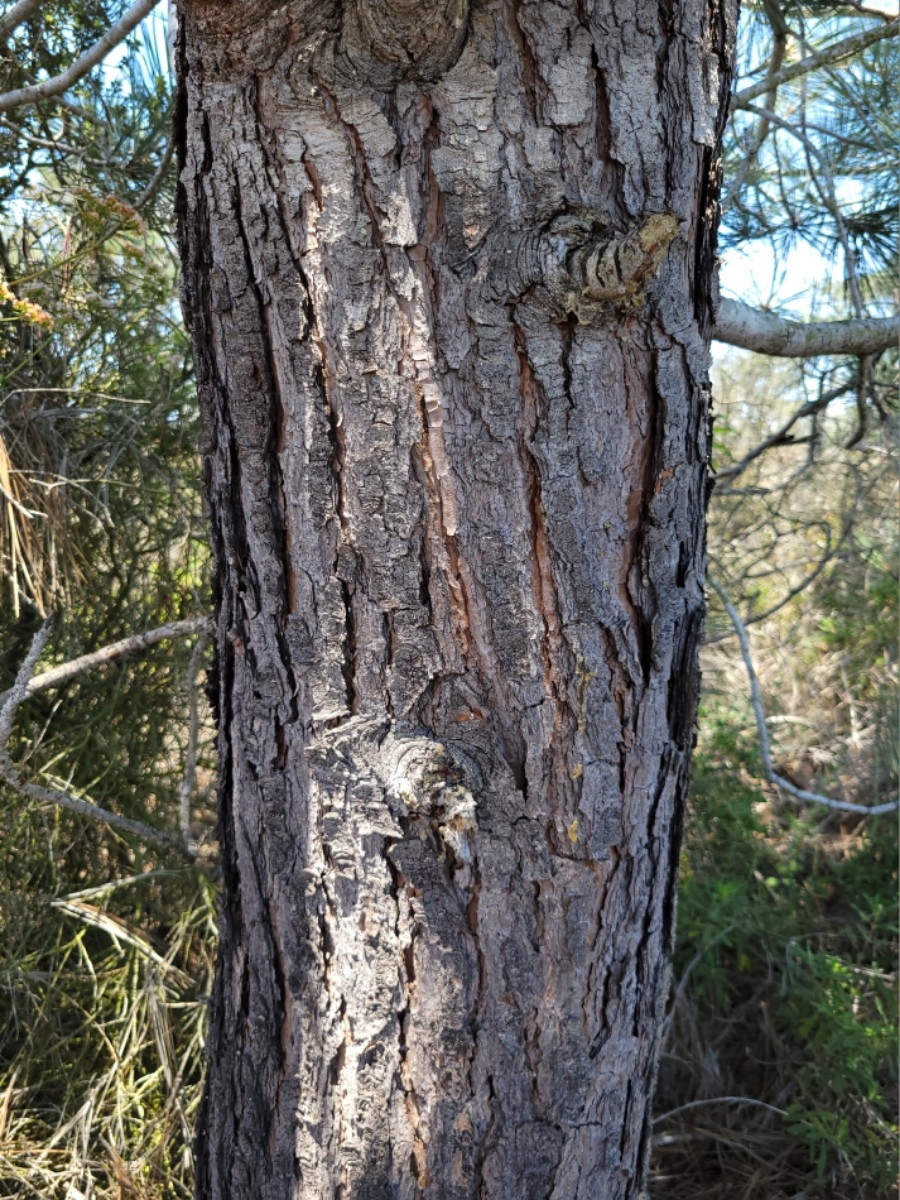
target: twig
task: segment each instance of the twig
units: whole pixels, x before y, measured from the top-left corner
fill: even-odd
[[[49,638],[52,626],[52,619],[46,619],[32,639],[32,644],[17,674],[13,687],[0,698],[0,745],[5,751],[11,732],[16,710],[27,694],[28,681],[31,677],[37,662]]]
[[[785,444],[791,429],[801,419],[818,414],[830,403],[852,390],[852,385],[844,384],[821,395],[814,400],[805,403],[791,415],[784,425],[751,450],[736,464],[715,473],[715,479],[717,486],[721,481],[735,477],[740,474],[757,458],[771,448]],[[796,440],[791,439],[791,444],[796,444]]]
[[[153,198],[163,181],[174,156],[175,144],[175,137],[170,135],[165,150],[158,166],[145,188],[133,202],[132,207],[136,212],[143,207]],[[116,228],[115,233],[125,221],[122,221]]]
[[[758,680],[753,663],[747,634],[744,624],[723,588],[714,577],[708,575],[708,582],[717,594],[735,629],[741,646],[741,650],[750,685],[751,701],[756,721],[764,774],[768,781],[781,790],[801,801],[822,804],[834,810],[857,813],[867,816],[881,815],[895,811],[900,807],[900,800],[869,806],[838,800],[799,788],[777,773],[774,768]]]
[[[165,868],[156,868],[149,871],[119,879],[115,879],[107,883],[68,893],[60,898],[70,902],[81,900],[87,900],[107,895],[111,892],[140,883],[164,877],[178,877],[182,871]]]
[[[22,138],[37,148],[53,150],[79,160],[89,165],[103,169],[110,167],[110,162],[86,156],[84,148],[75,147],[65,142],[47,138],[40,137],[28,131],[5,117],[0,116],[0,125]]]
[[[687,965],[676,985],[673,989],[668,1011],[662,1023],[659,1037],[660,1045],[666,1045],[676,1011],[685,993],[692,972],[711,948],[726,938],[734,929],[733,922],[721,930],[699,949]]]
[[[52,621],[47,619],[33,639],[32,645],[20,668],[13,686],[4,696],[0,708],[0,778],[19,793],[39,802],[61,807],[98,822],[107,824],[167,850],[173,850],[189,860],[195,856],[176,839],[158,829],[109,811],[69,792],[29,782],[12,762],[8,746],[17,710],[27,695],[29,680],[49,637]]]
[[[131,928],[121,919],[81,900],[74,900],[68,896],[51,900],[50,905],[79,921],[93,926],[103,931],[117,943],[126,943],[166,973],[172,973],[186,983],[190,978],[181,969],[176,967],[156,951],[145,937]]]
[[[36,511],[29,510],[25,507],[5,488],[0,483],[0,495],[5,500],[17,511],[28,520],[46,516],[46,514]]]
[[[777,101],[777,76],[783,65],[789,31],[778,6],[771,3],[764,3],[764,10],[772,27],[773,37],[773,48],[766,72],[769,89],[766,93],[767,108],[775,108]],[[723,213],[729,211],[740,192],[746,176],[755,163],[769,133],[770,123],[767,117],[760,117],[754,130],[748,131],[742,161],[728,190],[728,194],[722,206]]]
[[[785,83],[809,73],[821,67],[843,60],[880,41],[900,34],[900,21],[895,19],[890,22],[845,39],[819,52],[812,54],[768,77],[735,93],[732,97],[730,106],[732,111],[746,107],[748,103]]]
[[[170,137],[159,165],[143,190],[128,207],[127,214],[109,223],[94,240],[88,242],[65,260],[66,269],[71,270],[72,266],[115,237],[156,194],[164,180],[173,159],[175,146],[174,137]],[[14,289],[24,283],[31,283],[51,273],[57,268],[50,264],[10,282],[10,286]],[[64,391],[70,389],[17,389],[21,391]],[[127,403],[138,404],[147,402],[118,398]]]
[[[137,0],[107,32],[64,71],[55,76],[32,85],[0,94],[0,112],[5,112],[59,95],[72,86],[105,58],[156,6],[159,0]]]
[[[186,619],[136,634],[69,661],[31,678],[26,683],[22,700],[48,688],[59,686],[79,674],[116,661],[127,655],[139,653],[150,648],[165,639],[182,637],[205,632],[209,629],[210,619],[204,616]],[[5,704],[13,689],[0,694],[0,705]]]
[[[681,1113],[698,1107],[716,1104],[730,1104],[749,1105],[766,1109],[783,1117],[788,1116],[785,1111],[765,1102],[750,1097],[730,1096],[724,1096],[697,1100],[679,1106],[665,1113],[655,1117],[653,1121],[654,1125]]]

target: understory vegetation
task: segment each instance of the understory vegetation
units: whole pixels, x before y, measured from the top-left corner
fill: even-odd
[[[703,660],[704,684],[692,791],[681,862],[677,942],[657,1101],[654,1195],[661,1197],[826,1197],[873,1200],[895,1194],[897,1175],[897,814],[868,818],[793,800],[766,782],[747,678],[732,626],[713,593]],[[875,440],[854,461],[843,450],[851,420],[844,413],[823,430],[819,465],[803,471],[808,446],[787,446],[769,454],[739,488],[725,483],[712,498],[710,540],[711,568],[743,601],[777,771],[801,788],[869,806],[895,799],[897,783],[897,480],[884,445]],[[785,371],[732,357],[718,371],[717,403],[731,448],[719,465],[738,459],[747,439],[759,438],[757,396],[785,395]]]
[[[72,677],[21,705],[7,747],[20,781],[104,807],[199,848],[193,861],[0,781],[0,1196],[51,1200],[185,1200],[192,1195],[191,1141],[200,1100],[204,1037],[217,934],[213,721],[203,698],[204,646],[195,633]],[[9,689],[46,614],[56,617],[39,671],[145,630],[208,613],[207,556],[197,463],[197,417],[186,342],[178,311],[172,230],[171,97],[159,37],[133,37],[116,68],[82,79],[59,105],[50,101],[0,117],[0,694]],[[739,639],[717,593],[711,591],[694,783],[681,856],[678,938],[663,1033],[652,1172],[653,1200],[879,1200],[897,1194],[897,813],[874,818],[791,797],[768,780]],[[776,771],[799,789],[869,807],[897,797],[898,569],[897,350],[879,357],[786,364],[739,352],[719,360],[714,381],[716,486],[711,504],[710,572],[747,629]],[[768,239],[783,254],[804,230],[825,252],[829,238],[853,247],[851,272],[822,290],[820,308],[849,286],[882,313],[896,290],[896,179],[884,171],[898,132],[889,124],[891,61],[880,43],[843,75],[831,110],[815,109],[818,184],[839,159],[857,182],[822,203],[804,166],[763,145],[775,125],[748,108],[730,140],[725,244]],[[49,31],[29,20],[0,46],[0,89],[22,86],[25,62],[50,75],[109,24],[105,4],[50,5]],[[747,78],[761,78],[763,33],[777,4],[745,5]],[[850,5],[803,5],[809,39]],[[877,112],[877,135],[862,126]]]

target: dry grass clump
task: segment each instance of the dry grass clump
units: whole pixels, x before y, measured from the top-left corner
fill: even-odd
[[[4,895],[0,977],[0,1196],[33,1197],[43,1200],[161,1200],[192,1195],[191,1146],[202,1072],[207,996],[211,983],[215,937],[212,888],[200,872],[155,870],[62,896]]]

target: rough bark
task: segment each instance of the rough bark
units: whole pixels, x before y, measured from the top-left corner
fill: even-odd
[[[728,88],[735,13],[718,1],[514,0],[444,3],[182,0],[180,223],[204,429],[203,449],[217,569],[220,810],[224,888],[207,1091],[198,1149],[198,1195],[205,1199],[635,1200],[644,1181],[660,1007],[664,1003],[680,825],[693,734],[703,593],[708,437],[707,369],[720,131]]]

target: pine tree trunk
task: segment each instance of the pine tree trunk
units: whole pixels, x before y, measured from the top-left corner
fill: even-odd
[[[187,312],[193,331],[216,568],[221,837],[224,875],[220,953],[198,1157],[200,1200],[635,1200],[644,1186],[660,1007],[665,1000],[680,825],[693,735],[702,619],[708,440],[708,359],[718,160],[734,33],[732,0],[567,0],[434,0],[181,1],[180,208]]]

